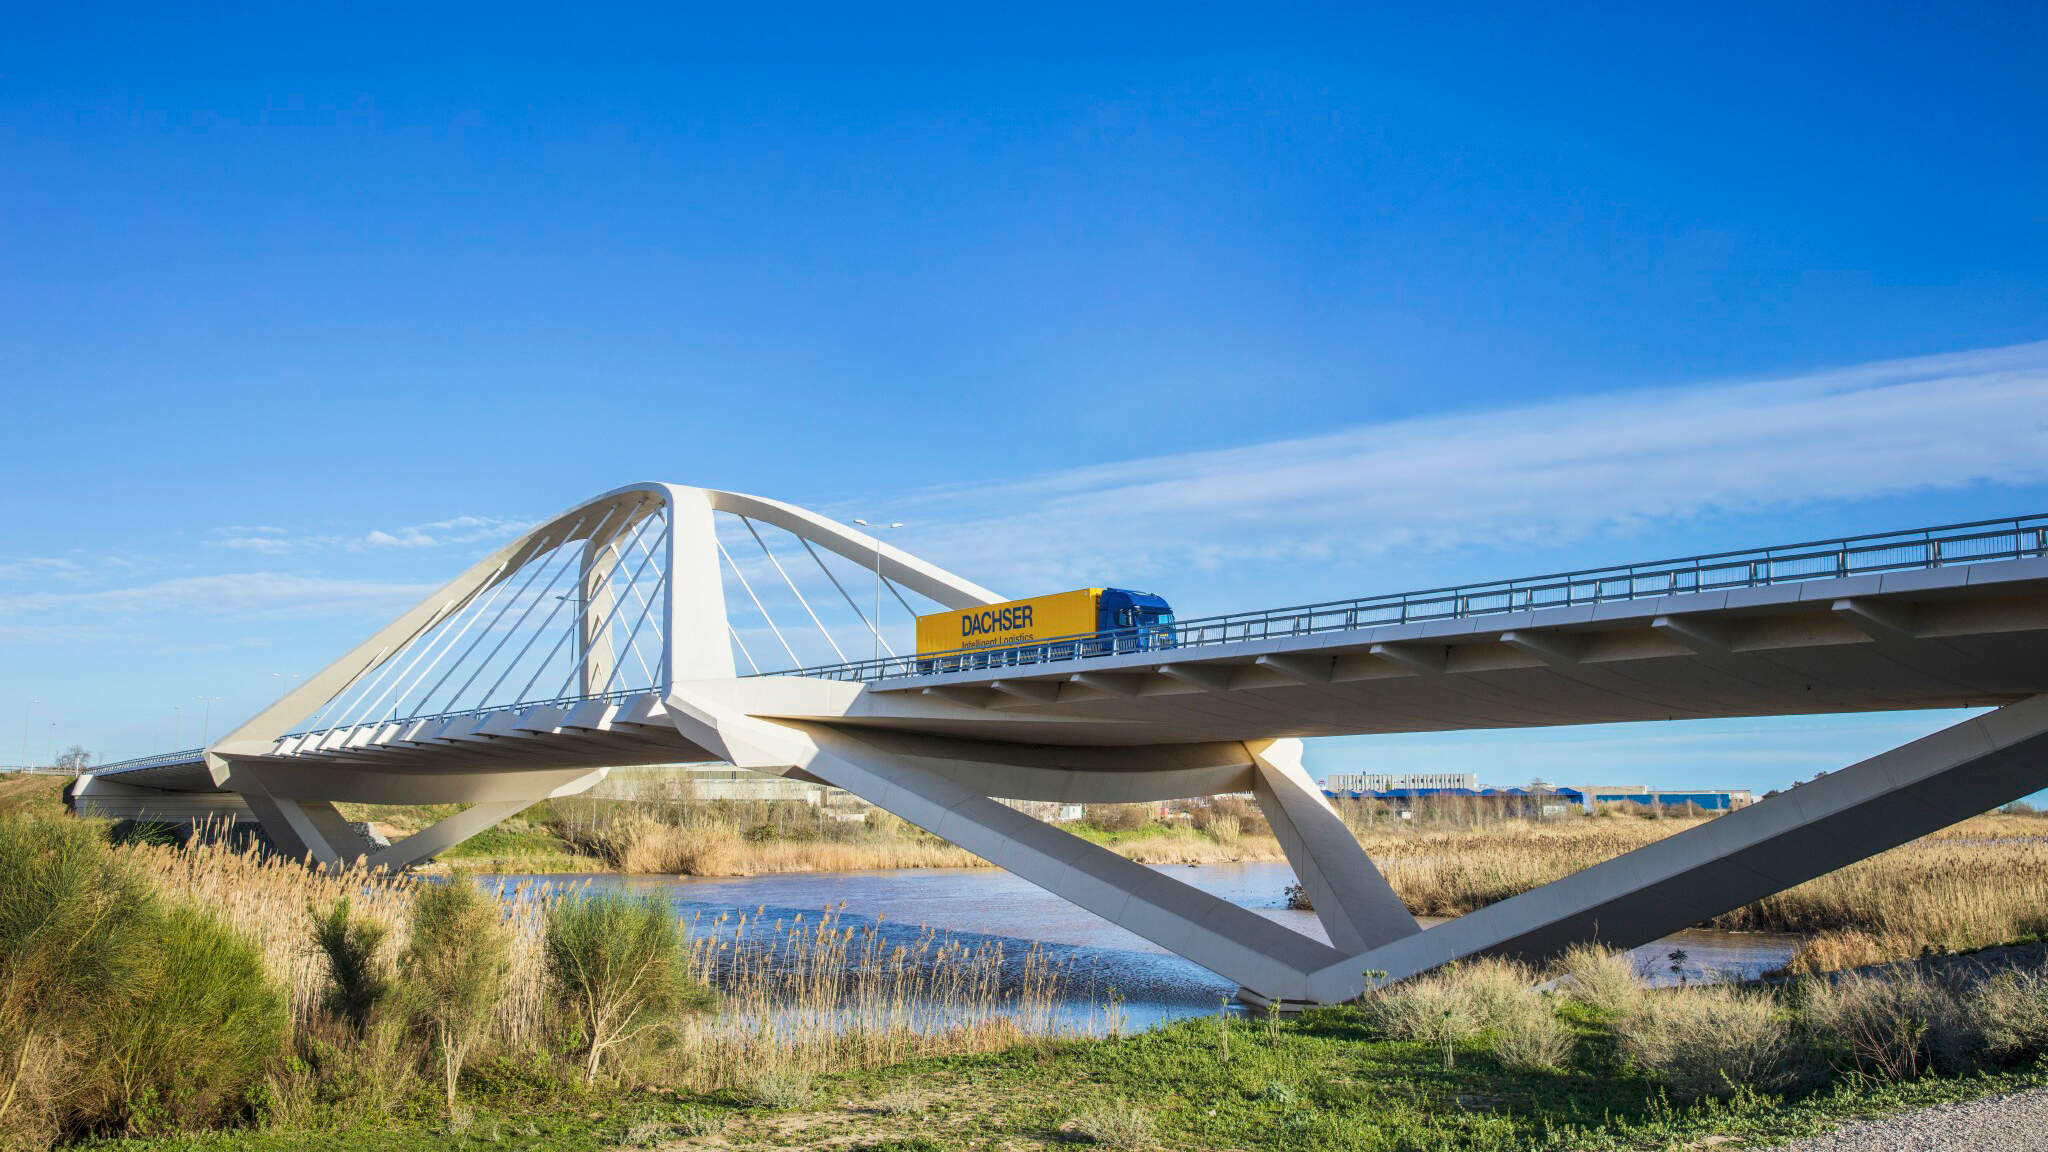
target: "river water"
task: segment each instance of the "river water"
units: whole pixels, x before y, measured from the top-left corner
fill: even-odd
[[[763,924],[836,910],[841,926],[878,926],[883,935],[911,941],[924,927],[942,930],[970,946],[1000,939],[1008,956],[1022,956],[1033,945],[1068,968],[1072,1019],[1085,1015],[1114,988],[1130,1024],[1141,1027],[1180,1016],[1215,1013],[1236,985],[1090,913],[999,869],[971,868],[787,874],[723,878],[598,875],[502,877],[502,881],[557,886],[588,884],[665,895],[685,918],[708,924],[718,917],[764,910]],[[1635,950],[1638,969],[1653,983],[1749,978],[1785,963],[1800,943],[1797,935],[1689,930]],[[1323,941],[1327,939],[1313,912],[1286,909],[1283,890],[1295,880],[1287,864],[1278,861],[1163,867],[1159,871]]]

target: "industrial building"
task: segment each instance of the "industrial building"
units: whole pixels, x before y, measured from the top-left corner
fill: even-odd
[[[1420,800],[1464,798],[1512,804],[1574,805],[1591,814],[1602,805],[1628,804],[1649,808],[1695,808],[1711,812],[1725,812],[1745,807],[1755,801],[1750,789],[1655,789],[1642,785],[1535,786],[1506,788],[1440,787],[1349,788],[1341,789],[1331,786],[1345,777],[1332,777],[1323,791],[1331,799],[1380,800],[1397,807],[1407,807]]]

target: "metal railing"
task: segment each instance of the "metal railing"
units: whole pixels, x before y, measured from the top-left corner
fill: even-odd
[[[175,752],[163,753],[99,765],[90,765],[81,771],[97,775],[203,760],[204,747]]]
[[[1124,633],[1099,633],[1055,638],[1015,647],[904,655],[758,674],[869,681],[964,671],[983,671],[1098,658],[1138,650],[1184,649],[1411,623],[1851,576],[2048,556],[2048,513],[1762,548],[1201,618],[1177,622],[1165,643],[1128,644]]]

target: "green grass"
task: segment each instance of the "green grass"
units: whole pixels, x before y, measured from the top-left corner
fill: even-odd
[[[1357,1152],[1403,1149],[1663,1148],[1717,1135],[1759,1140],[1813,1133],[1838,1120],[2048,1084],[2048,1067],[1959,1079],[1834,1089],[1794,1101],[1762,1095],[1685,1106],[1671,1105],[1653,1085],[1614,1066],[1596,1042],[1584,1045],[1575,1068],[1557,1073],[1510,1073],[1477,1046],[1459,1052],[1455,1070],[1445,1072],[1439,1050],[1375,1039],[1352,1009],[1325,1009],[1270,1029],[1258,1020],[1233,1023],[1225,1063],[1216,1019],[1189,1020],[1120,1040],[1044,1042],[985,1056],[936,1059],[818,1079],[811,1102],[793,1107],[761,1108],[742,1089],[702,1096],[547,1087],[512,1076],[495,1082],[487,1070],[464,1087],[474,1117],[456,1127],[421,1118],[332,1132],[244,1131],[192,1138],[108,1143],[127,1152],[168,1152],[173,1149],[310,1150],[521,1148],[560,1150],[682,1144],[685,1137],[716,1129],[734,1146],[928,1149],[1077,1148],[1076,1117],[1119,1098],[1139,1106],[1151,1120],[1153,1146],[1166,1149],[1220,1148]],[[877,1101],[909,1089],[930,1101],[914,1113],[877,1106]]]

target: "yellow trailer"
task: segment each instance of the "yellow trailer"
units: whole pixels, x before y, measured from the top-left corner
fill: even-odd
[[[1088,588],[1068,592],[918,616],[916,626],[917,667],[921,673],[1072,658],[1171,647],[1174,635],[1172,608],[1157,595],[1113,588]]]
[[[919,616],[916,622],[916,648],[918,655],[1014,646],[1095,633],[1098,629],[1097,603],[1103,589],[1092,588]]]

